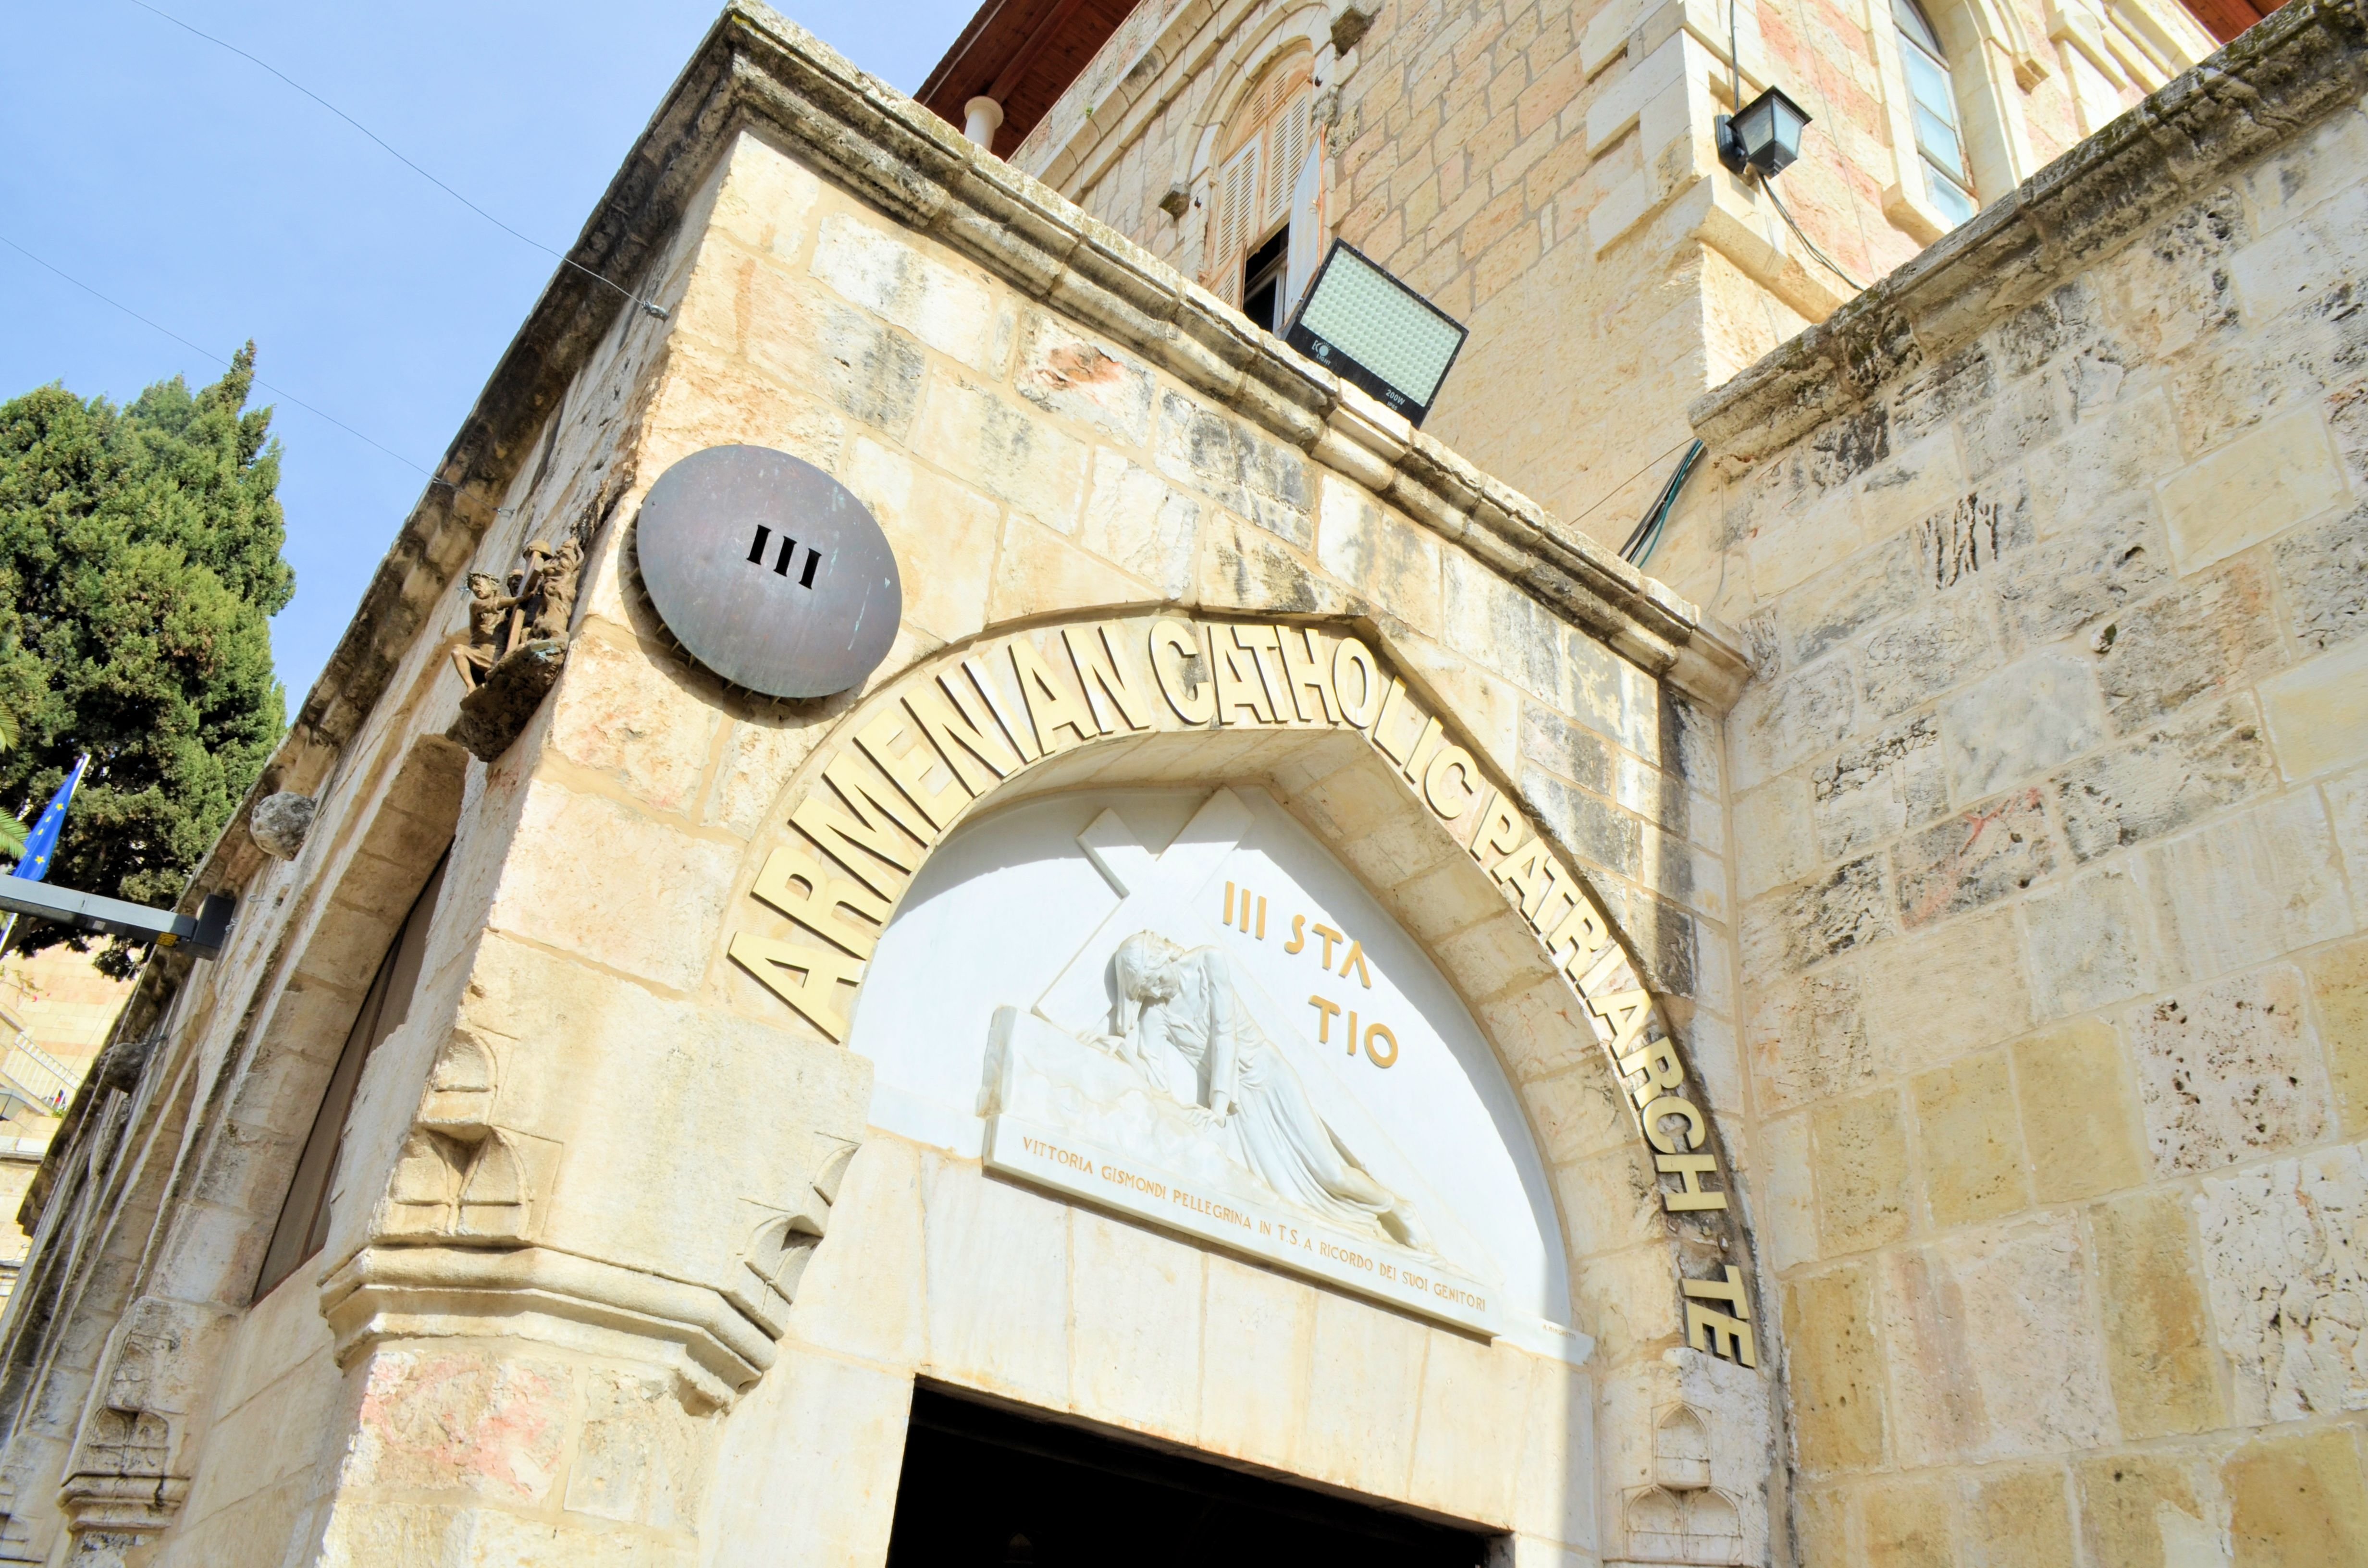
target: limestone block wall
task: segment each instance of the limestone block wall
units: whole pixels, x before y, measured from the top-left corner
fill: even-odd
[[[1013,158],[1187,274],[1201,267],[1212,136],[1258,69],[1281,48],[1313,44],[1328,150],[1325,210],[1329,226],[1473,329],[1429,424],[1440,437],[1598,539],[1623,539],[1688,437],[1684,404],[1839,306],[1856,288],[1806,255],[1767,198],[1717,164],[1712,119],[1728,108],[1731,62],[1747,98],[1773,82],[1815,117],[1803,159],[1782,179],[1782,195],[1810,238],[1861,284],[1884,276],[1947,230],[1916,159],[1896,26],[1886,0],[1827,6],[1678,0],[1610,0],[1576,6],[1451,0],[1354,7],[1372,23],[1345,53],[1332,47],[1334,6],[1305,0],[1144,0]],[[1986,198],[1993,199],[2211,49],[2210,39],[2178,4],[2042,6],[2028,0],[1949,0],[1930,6],[1964,77],[1965,124]],[[1192,203],[1177,212],[1160,206],[1179,187]]]
[[[2357,6],[2293,7],[2230,51],[2227,74],[2149,101],[2149,127],[2083,150],[1903,278],[1697,408],[1724,472],[1679,521],[1673,578],[1743,624],[1760,676],[1734,712],[1729,737],[1749,1120],[1764,1173],[1766,1259],[1781,1281],[1803,1562],[2326,1564],[2368,1558],[2368,1375],[2358,1352],[2359,1216],[2368,1193],[2368,335],[2356,297],[2368,250],[2368,136]]]

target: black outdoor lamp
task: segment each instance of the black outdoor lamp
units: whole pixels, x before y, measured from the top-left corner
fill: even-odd
[[[1799,157],[1803,130],[1811,119],[1780,89],[1770,85],[1733,117],[1720,116],[1715,123],[1719,156],[1724,164],[1739,175],[1748,167],[1757,169],[1763,179],[1776,176]]]

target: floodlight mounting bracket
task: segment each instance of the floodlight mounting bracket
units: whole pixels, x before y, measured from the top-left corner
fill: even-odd
[[[233,927],[236,900],[228,892],[208,894],[195,916],[13,877],[0,876],[0,911],[32,916],[77,930],[152,942],[161,948],[183,951],[203,960],[218,959]]]

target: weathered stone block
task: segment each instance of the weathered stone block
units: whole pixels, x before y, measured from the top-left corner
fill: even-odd
[[[2025,456],[2057,440],[2070,424],[2062,382],[2054,376],[2033,375],[2005,386],[1994,398],[1968,409],[1958,422],[1965,444],[1968,473],[1976,481],[2021,460]]]
[[[1163,590],[1170,600],[1184,601],[1192,590],[1202,505],[1114,451],[1103,450],[1096,453],[1091,487],[1077,537],[1080,544],[1133,575]]]
[[[2054,1467],[1981,1472],[1968,1509],[1971,1549],[1959,1562],[1988,1568],[2078,1568],[2072,1517],[2064,1471]]]
[[[707,1422],[689,1415],[666,1380],[598,1368],[584,1372],[583,1404],[564,1493],[565,1507],[573,1512],[669,1530],[696,1530],[706,1474]]]
[[[2304,963],[2311,986],[2321,1047],[2326,1060],[2340,1123],[2348,1134],[2368,1130],[2368,941],[2354,941],[2312,954]]]
[[[951,642],[974,634],[984,624],[987,594],[1003,521],[1002,508],[989,498],[955,483],[870,439],[857,439],[846,478],[848,488],[871,508],[899,556],[905,619],[934,638]]]
[[[1768,895],[1746,906],[1741,928],[1747,976],[1764,978],[1798,971],[1835,956],[1867,947],[1898,929],[1881,857],[1869,857],[1848,863],[1821,877]]]
[[[2251,562],[2237,562],[2190,581],[2121,615],[2093,640],[2104,648],[2100,669],[2108,709],[2116,728],[2125,733],[2148,727],[2194,699],[2248,683],[2284,662],[2276,634],[2274,607],[2265,574]]]
[[[2262,682],[2260,689],[2263,710],[2281,769],[2289,780],[2305,780],[2350,767],[2368,758],[2368,642],[2355,642]]]
[[[555,1360],[502,1356],[473,1350],[381,1350],[370,1358],[358,1422],[344,1471],[348,1483],[388,1489],[456,1491],[521,1504],[538,1504],[549,1495],[558,1474],[575,1395],[568,1369]]]
[[[1437,538],[1386,510],[1361,489],[1336,476],[1325,474],[1319,487],[1321,502],[1316,535],[1316,556],[1324,569],[1382,608],[1431,636],[1440,632],[1440,548]]]
[[[1913,1080],[1926,1210],[1935,1226],[1949,1227],[1996,1218],[2026,1207],[2030,1200],[2024,1171],[2024,1151],[2015,1097],[2004,1052],[1993,1052],[1964,1060]]]
[[[1819,1230],[1824,1252],[1831,1255],[1861,1250],[1904,1238],[1908,1230],[1907,1131],[1897,1092],[1885,1090],[1852,1100],[1819,1105],[1813,1113],[1813,1131],[1819,1177]]]
[[[923,350],[907,336],[854,308],[796,287],[768,265],[749,258],[728,285],[741,291],[739,347],[755,367],[795,387],[816,387],[843,413],[900,439],[908,434],[920,400],[927,362]]]
[[[1744,1168],[1756,1173],[1754,1212],[1770,1268],[1784,1272],[1823,1256],[1816,1228],[1816,1206],[1808,1117],[1790,1116],[1760,1122]]]
[[[1876,1337],[1872,1270],[1863,1264],[1847,1264],[1783,1288],[1783,1326],[1792,1381],[1793,1408],[1803,1471],[1813,1475],[1870,1469],[1884,1462],[1887,1448],[1883,1352]]]
[[[1747,902],[1784,882],[1795,881],[1822,863],[1812,818],[1810,788],[1804,777],[1797,774],[1778,777],[1735,801],[1732,808],[1736,850],[1736,895]]]
[[[1736,786],[1745,790],[1813,756],[1836,746],[1855,732],[1857,698],[1852,672],[1846,658],[1833,658],[1765,686],[1748,688],[1728,721],[1735,751]]]
[[[2272,758],[2250,696],[2241,696],[2187,713],[2066,767],[2052,783],[2075,859],[2085,861],[2169,833],[2271,788],[2276,780]]]
[[[679,665],[670,670],[636,648],[616,647],[603,637],[586,635],[571,643],[566,676],[553,708],[550,744],[579,766],[605,774],[659,811],[678,812],[689,806],[704,773],[718,716],[713,704],[686,688]]]
[[[2205,1522],[2210,1510],[2194,1460],[2175,1452],[2135,1452],[2086,1460],[2076,1467],[2082,1505],[2083,1536],[2094,1562],[2146,1564],[2221,1561],[2217,1531]]]
[[[1087,424],[1137,449],[1146,444],[1150,435],[1155,381],[1148,370],[1114,353],[1053,315],[1030,312],[1020,361],[1015,375],[1015,387],[1022,398],[1046,411]]]
[[[2091,1273],[2071,1216],[2061,1214],[2019,1220],[1952,1236],[1934,1245],[1892,1252],[1884,1257],[1882,1320],[1890,1377],[1896,1454],[1903,1467],[2053,1454],[2101,1444],[2113,1430],[2112,1408],[2099,1337],[2088,1315]]]
[[[2362,506],[2318,527],[2303,529],[2279,540],[2271,553],[2289,609],[2289,627],[2296,642],[2306,652],[2318,652],[2368,633],[2368,506]]]
[[[1961,691],[1942,708],[1951,797],[1964,803],[1985,799],[2009,787],[2032,781],[2055,766],[2092,748],[2109,733],[2096,672],[2089,662],[2065,653],[2044,653],[2026,657]]]
[[[2316,795],[2306,791],[2274,800],[2148,851],[2147,868],[2162,931],[2187,974],[2202,977],[2267,960],[2349,932],[2351,921],[2325,812]]]
[[[2022,1136],[2032,1159],[2032,1189],[2043,1203],[2057,1203],[2136,1185],[2146,1178],[2143,1129],[2122,1040],[2111,1024],[2086,1018],[2015,1043],[2015,1097],[2022,1108]]]
[[[1902,925],[1915,929],[2018,893],[2054,870],[2057,858],[2040,789],[2032,788],[1998,799],[1903,841],[1893,853]]]
[[[2098,1205],[2089,1214],[2099,1266],[2099,1296],[2106,1357],[2121,1435],[2126,1440],[2206,1430],[2223,1425],[2227,1417],[2219,1395],[2216,1363],[2207,1327],[2195,1245],[2190,1235],[2187,1196],[2178,1189],[2159,1189]]]
[[[1204,527],[1198,591],[1203,608],[1253,609],[1291,613],[1342,613],[1351,601],[1349,594],[1301,554],[1259,528],[1221,509],[1213,509]]]
[[[1888,1568],[1956,1568],[1964,1560],[1954,1525],[1954,1489],[1941,1477],[1885,1477],[1862,1486],[1857,1497],[1861,1562]]]
[[[2329,781],[2322,787],[2331,815],[2338,851],[2351,887],[2355,926],[2368,930],[2368,768]]]
[[[1027,618],[1085,606],[1121,607],[1154,602],[1158,591],[1131,576],[1101,558],[1015,513],[1007,516],[987,598],[987,616],[996,621]]]
[[[1871,1045],[1856,973],[1847,966],[1839,967],[1763,989],[1746,1028],[1745,1041],[1757,1087],[1770,1108],[1786,1108],[1849,1093],[1871,1082],[1896,1065]]]
[[[1948,799],[1940,723],[1929,715],[1846,748],[1830,762],[1812,769],[1809,778],[1818,860],[1839,859],[1889,840],[1947,812]]]
[[[2302,976],[2290,966],[2281,965],[2137,1006],[2125,1018],[2155,1170],[2160,1176],[2212,1169],[2256,1154],[2313,1142],[2325,1132],[2328,1118],[2303,1011]]]
[[[2042,645],[2057,641],[2143,598],[2172,574],[2158,527],[2148,512],[2137,511],[2075,529],[2017,557],[2000,575],[1997,592],[2014,643],[2018,648]]]
[[[1156,461],[1161,472],[1303,550],[1315,544],[1313,484],[1307,461],[1299,452],[1252,432],[1239,423],[1172,391],[1160,396]]]
[[[2236,1450],[2222,1464],[2222,1483],[2228,1496],[2233,1568],[2304,1568],[2368,1560],[2368,1494],[2353,1429],[2337,1426],[2294,1434],[2263,1437]]]
[[[2091,871],[2032,898],[2022,906],[2029,937],[2029,959],[2034,1009],[2043,1020],[2079,1013],[2159,988],[2161,982],[2149,904],[2142,890],[2124,869],[2113,868]]]
[[[927,409],[914,440],[916,449],[929,454],[957,476],[999,498],[1035,521],[1062,534],[1074,534],[1087,484],[1092,455],[1086,444],[1009,403],[989,389],[951,374],[933,380]]]
[[[692,839],[616,801],[539,780],[530,786],[518,824],[516,850],[503,868],[487,924],[684,994],[695,989],[703,976],[729,894],[738,856],[724,845]]]
[[[1869,637],[1861,657],[1861,676],[1865,704],[1871,714],[1893,717],[1929,701],[1998,662],[1984,598],[1971,593],[1946,595]]]
[[[2303,408],[2268,421],[2157,483],[2157,493],[2168,525],[2175,564],[2181,574],[2191,574],[2239,552],[2339,504],[2349,494],[2344,476],[2321,417],[2315,409]]]
[[[2012,912],[2004,910],[1952,922],[1919,937],[1878,944],[1856,964],[1860,992],[1865,1000],[1866,1031],[1878,1058],[1908,1072],[1919,1071],[2024,1032],[2032,1022],[2031,1000]],[[1949,997],[1946,1006],[1918,1006],[1918,997]]]
[[[2360,1240],[2368,1216],[2368,1162],[2358,1146],[2347,1144],[2203,1182],[2199,1225],[2203,1267],[2217,1346],[2230,1370],[2235,1420],[2251,1425],[2368,1407],[2368,1353],[2361,1343],[2362,1301],[2368,1299],[2368,1261]]]
[[[1925,591],[1928,577],[1918,562],[1917,540],[1902,533],[1859,554],[1793,589],[1779,601],[1777,628],[1785,643],[1789,669],[1804,666],[1867,628],[1905,612],[1918,602]]]
[[[984,273],[940,259],[910,241],[843,211],[823,220],[811,267],[814,276],[848,301],[913,335],[920,342],[985,375],[998,376],[1008,359],[1017,314],[1007,292]]]
[[[1982,575],[1994,575],[2003,559],[2031,544],[2033,536],[2031,498],[2021,483],[1991,483],[1954,497],[1949,504],[1919,521],[1908,535],[1917,547],[1919,577],[1934,591],[1950,590]]]
[[[1606,801],[1573,788],[1538,767],[1524,768],[1520,789],[1543,827],[1584,862],[1639,880],[1643,870],[1640,861],[1641,824]]]

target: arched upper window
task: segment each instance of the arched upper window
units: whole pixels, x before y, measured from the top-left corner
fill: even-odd
[[[1272,65],[1237,108],[1220,143],[1222,151],[1213,177],[1202,280],[1214,293],[1241,307],[1256,324],[1280,335],[1299,291],[1312,274],[1318,244],[1321,134],[1313,122],[1313,56],[1304,51]]]
[[[1892,0],[1894,17],[1900,35],[1902,61],[1909,94],[1916,145],[1931,204],[1953,224],[1968,221],[1979,209],[1964,139],[1952,71],[1938,32],[1916,0]]]

